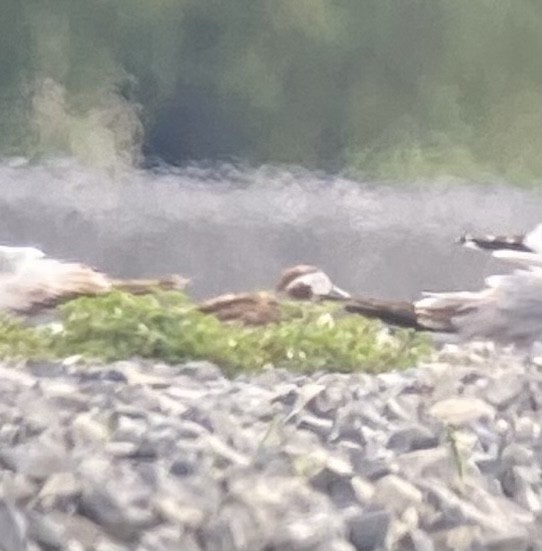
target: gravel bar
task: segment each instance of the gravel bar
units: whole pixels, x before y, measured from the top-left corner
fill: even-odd
[[[317,373],[306,375],[271,369],[229,380],[212,364],[198,361],[176,366],[137,360],[106,364],[77,362],[0,364],[0,551],[58,551],[373,551],[536,551],[542,549],[542,378],[540,367],[507,350],[495,350],[487,345],[448,346],[430,362],[406,371],[378,375]]]

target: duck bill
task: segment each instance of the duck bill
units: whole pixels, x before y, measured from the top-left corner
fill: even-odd
[[[326,299],[331,300],[347,300],[351,298],[351,295],[337,286],[333,285],[330,290],[325,296]]]

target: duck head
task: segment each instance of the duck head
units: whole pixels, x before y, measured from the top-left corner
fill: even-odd
[[[312,265],[304,265],[300,264],[289,268],[283,271],[276,287],[277,293],[285,295],[292,299],[301,300],[324,299],[338,300],[350,298],[350,294],[335,285],[327,274],[317,267]]]

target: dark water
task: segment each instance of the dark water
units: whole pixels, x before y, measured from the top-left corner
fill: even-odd
[[[423,290],[477,288],[485,275],[507,267],[478,252],[462,249],[452,242],[462,232],[522,232],[542,220],[542,194],[502,185],[466,184],[451,180],[383,186],[298,170],[267,167],[240,170],[226,164],[209,168],[195,167],[163,172],[133,171],[113,178],[110,174],[60,161],[34,166],[3,163],[0,167],[0,241],[5,244],[38,246],[56,257],[86,261],[115,275],[138,276],[177,272],[193,277],[191,292],[196,298],[226,291],[271,287],[281,269],[298,262],[318,264],[334,277],[338,284],[356,293],[395,298],[413,299]]]

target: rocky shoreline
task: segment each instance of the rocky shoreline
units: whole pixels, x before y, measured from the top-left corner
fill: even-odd
[[[460,551],[534,551],[542,549],[542,375],[540,367],[508,351],[479,345],[445,347],[431,362],[406,371],[378,375],[321,373],[305,375],[276,370],[226,380],[216,366],[203,362],[174,366],[137,360],[111,364],[33,363],[0,366],[0,467],[2,493],[0,503],[0,550],[185,551]]]

